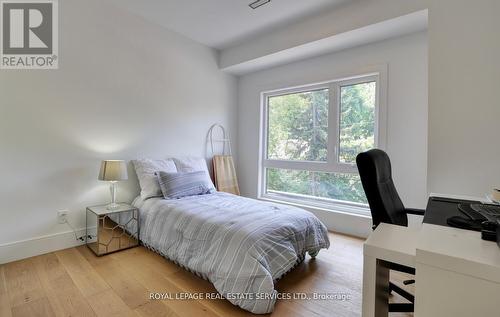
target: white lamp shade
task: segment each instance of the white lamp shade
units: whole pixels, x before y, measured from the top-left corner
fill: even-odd
[[[127,167],[125,161],[121,160],[106,160],[102,161],[98,179],[104,181],[122,181],[128,179]]]

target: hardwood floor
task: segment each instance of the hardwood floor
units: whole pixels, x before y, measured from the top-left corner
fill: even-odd
[[[171,316],[257,316],[233,306],[227,300],[150,300],[150,292],[169,293],[216,293],[214,287],[208,282],[179,267],[173,263],[142,247],[138,247],[101,257],[96,257],[85,245],[5,264],[0,266],[0,316]],[[343,293],[349,296],[349,300],[278,300],[274,312],[268,316],[361,316],[362,254],[362,244],[363,240],[330,232],[331,246],[329,250],[322,250],[315,260],[309,258],[278,282],[276,287],[279,292],[330,293]],[[396,280],[405,279],[403,275],[390,276]],[[411,314],[392,314],[390,316],[411,316]]]

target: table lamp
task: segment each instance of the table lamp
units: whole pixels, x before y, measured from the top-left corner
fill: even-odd
[[[116,203],[116,182],[126,180],[128,179],[127,167],[125,161],[121,160],[105,160],[102,161],[98,179],[102,181],[109,181],[110,183],[111,203],[107,207],[108,210],[117,209],[120,205]]]

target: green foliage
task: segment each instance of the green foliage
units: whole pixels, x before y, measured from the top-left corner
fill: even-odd
[[[327,161],[329,89],[323,89],[310,92],[291,94],[273,97],[269,98],[268,154],[268,158],[273,159],[316,161]],[[357,154],[374,146],[375,94],[375,82],[341,87],[340,123],[339,132],[340,143],[339,161],[345,163],[354,163]],[[278,191],[354,202],[367,203],[365,195],[358,175],[352,174],[332,173],[277,169],[267,169],[267,189],[271,191]]]
[[[340,145],[339,158],[340,162],[351,163],[355,163],[356,154],[365,151],[374,147],[375,109],[375,98],[376,82],[366,83],[348,86],[341,88],[340,134]]]
[[[271,168],[267,170],[267,187],[268,191],[277,191],[318,197],[362,203],[367,203],[367,201],[358,175],[354,174],[316,172],[294,170],[278,169]]]
[[[324,89],[311,92],[283,95],[270,98],[269,103],[268,158],[273,159],[300,160],[315,161],[326,161],[327,157],[328,109],[328,90]]]

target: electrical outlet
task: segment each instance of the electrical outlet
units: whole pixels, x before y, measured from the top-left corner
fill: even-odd
[[[69,210],[61,210],[57,212],[57,216],[58,222],[59,224],[63,224],[66,223],[67,219],[67,216],[69,212]]]

